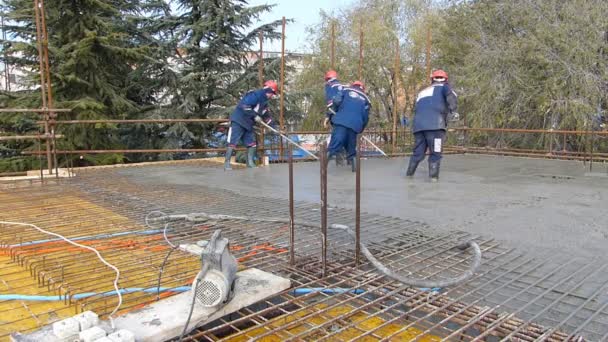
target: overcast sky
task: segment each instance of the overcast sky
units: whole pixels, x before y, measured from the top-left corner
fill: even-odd
[[[319,11],[322,9],[330,13],[341,8],[346,8],[349,4],[354,3],[354,0],[250,0],[249,5],[276,4],[272,11],[263,14],[260,19],[263,23],[279,20],[284,16],[288,19],[292,19],[295,21],[286,25],[286,50],[292,52],[304,52],[306,47],[306,28],[319,22]],[[273,51],[281,51],[281,41],[276,41],[272,43],[266,41],[264,50]]]

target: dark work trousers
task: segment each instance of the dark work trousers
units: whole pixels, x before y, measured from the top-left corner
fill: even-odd
[[[228,135],[228,147],[236,147],[238,143],[242,140],[246,147],[256,147],[255,135],[253,130],[248,130],[236,122],[232,120],[230,129]]]
[[[430,151],[429,163],[435,163],[440,161],[442,157],[443,143],[446,133],[444,130],[427,130],[414,133],[415,139],[415,143],[410,163],[414,162],[416,164],[422,161],[425,157],[425,153],[428,147]]]
[[[347,152],[347,160],[352,160],[356,155],[356,151],[357,133],[353,129],[343,126],[334,124],[332,132],[328,149],[328,156],[331,157],[335,156],[343,150],[343,147]]]

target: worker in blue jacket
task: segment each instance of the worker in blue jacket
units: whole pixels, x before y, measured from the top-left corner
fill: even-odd
[[[357,134],[361,134],[369,122],[369,111],[371,107],[371,103],[365,92],[364,84],[360,81],[354,81],[350,87],[346,87],[334,97],[331,108],[335,114],[332,118],[332,122],[333,128],[328,149],[328,160],[334,158],[344,147],[347,152],[347,159],[351,164],[352,171],[356,172],[356,164],[354,158],[356,154]]]
[[[268,100],[277,94],[278,88],[276,82],[269,80],[264,83],[264,88],[248,92],[240,101],[230,116],[231,125],[228,135],[228,146],[226,152],[224,170],[232,170],[230,161],[233,150],[241,140],[247,148],[247,167],[251,168],[255,167],[254,158],[257,146],[253,127],[258,116],[268,124],[272,121],[268,111]]]
[[[323,125],[324,128],[328,128],[332,123],[332,118],[334,114],[331,109],[332,107],[334,97],[342,90],[344,86],[342,84],[338,79],[338,73],[334,70],[328,70],[325,75],[325,101],[327,110]],[[344,154],[345,150],[336,155],[336,165],[343,165]]]
[[[446,134],[447,128],[448,115],[452,115],[450,119],[454,119],[458,120],[457,105],[457,95],[451,88],[448,83],[448,74],[442,70],[435,70],[431,76],[431,85],[418,93],[415,106],[415,114],[412,127],[415,138],[414,150],[410,158],[406,175],[411,177],[413,176],[419,163],[424,159],[427,148],[430,149],[429,166],[429,176],[433,182],[438,180],[440,163],[442,156],[442,145]]]

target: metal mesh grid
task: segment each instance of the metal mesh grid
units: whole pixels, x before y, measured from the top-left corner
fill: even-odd
[[[296,227],[296,266],[288,265],[288,226],[274,223],[232,220],[195,224],[183,222],[172,224],[169,239],[175,243],[208,239],[214,230],[220,228],[232,244],[231,248],[242,267],[256,267],[292,279],[293,289],[216,321],[192,333],[188,338],[196,341],[225,340],[385,340],[482,339],[493,336],[506,340],[568,340],[580,336],[590,340],[602,340],[608,336],[608,313],[606,265],[597,260],[579,260],[563,256],[550,260],[535,260],[483,237],[473,237],[485,252],[482,267],[472,280],[465,284],[436,292],[405,287],[380,275],[368,265],[354,266],[352,241],[340,231],[330,231],[328,276],[321,276],[319,233],[310,228]],[[225,213],[250,216],[286,217],[287,204],[281,199],[259,198],[201,186],[153,185],[136,183],[138,173],[144,174],[148,168],[89,172],[69,181],[38,187],[23,187],[0,193],[0,202],[9,210],[2,217],[32,222],[72,237],[84,237],[122,270],[121,286],[153,287],[157,285],[159,269],[169,249],[159,234],[142,225],[143,216],[154,209],[177,214],[196,212]],[[65,302],[80,310],[91,309],[106,315],[116,302],[112,296],[95,296],[82,300],[73,300],[71,295],[84,292],[102,293],[109,290],[108,271],[91,255],[71,250],[33,231],[4,226],[0,234],[0,242],[14,261],[29,271],[39,285],[65,297]],[[362,217],[362,238],[374,255],[392,268],[432,279],[453,276],[468,268],[469,256],[452,248],[459,242],[472,237],[463,232],[440,233],[421,223],[364,213]],[[178,251],[169,257],[160,282],[164,288],[189,284],[200,267],[197,259]],[[296,216],[300,221],[319,222],[318,204],[296,203]],[[157,299],[156,294],[136,293],[126,296],[123,313]],[[331,208],[330,222],[352,224],[354,215],[348,210]],[[10,327],[14,321],[0,324]],[[61,311],[53,308],[46,314]]]

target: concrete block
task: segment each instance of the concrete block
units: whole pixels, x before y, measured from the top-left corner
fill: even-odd
[[[83,331],[95,326],[99,323],[99,320],[98,315],[91,311],[87,311],[72,317],[78,321],[79,325],[79,331]]]
[[[188,291],[156,302],[139,310],[114,318],[115,328],[119,330],[127,330],[132,332],[137,342],[152,342],[169,340],[180,335],[186,322],[189,312],[192,299],[192,292]],[[205,308],[199,305],[195,306],[189,326],[189,331],[195,328],[272,296],[290,288],[291,284],[290,280],[257,269],[253,268],[236,273],[236,277],[234,297],[221,309],[211,308]],[[51,326],[47,326],[35,332],[28,334],[12,333],[10,339],[14,342],[64,342],[54,334]],[[101,339],[106,335],[105,331],[111,331],[109,321],[101,321],[98,326],[94,328],[103,331],[103,335],[97,330],[97,339]],[[78,325],[77,320],[73,319],[74,325]]]
[[[52,331],[55,336],[60,339],[65,339],[75,335],[79,334],[80,330],[78,321],[72,317],[60,321],[52,324]]]
[[[109,340],[112,342],[135,342],[135,336],[132,332],[128,330],[123,329],[108,335]]]
[[[180,335],[186,322],[190,308],[193,293],[189,291],[152,304],[145,308],[129,313],[114,320],[117,329],[127,329],[134,333],[138,342],[165,341]],[[218,310],[196,305],[189,326],[189,331],[197,327],[269,297],[287,289],[291,286],[290,280],[256,269],[249,269],[237,273],[234,297],[227,305]]]
[[[94,342],[99,339],[106,337],[106,331],[103,329],[99,327],[95,326],[95,327],[90,328],[79,333],[79,337],[81,342]]]

